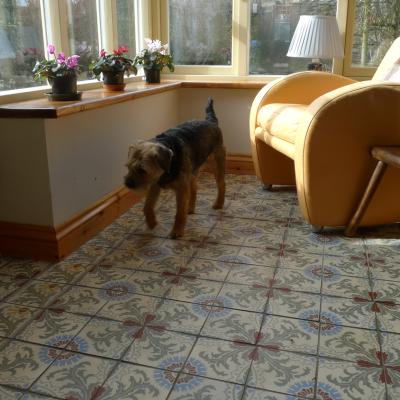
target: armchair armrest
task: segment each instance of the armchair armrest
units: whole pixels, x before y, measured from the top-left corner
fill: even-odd
[[[365,81],[355,83],[332,91],[321,96],[311,103],[308,108],[308,116],[303,122],[303,126],[298,129],[295,144],[295,169],[299,202],[303,214],[311,224],[339,226],[347,224],[374,167],[375,162],[370,155],[371,148],[375,146],[389,146],[400,145],[400,84],[391,82]],[[377,193],[375,202],[385,204],[385,209],[371,206],[361,224],[366,225],[377,223],[393,222],[393,214],[399,216],[399,207],[398,196],[394,195],[393,190],[398,184],[389,173]],[[385,195],[385,201],[381,200]]]
[[[306,71],[288,75],[274,81],[263,87],[257,95],[252,104],[250,115],[250,134],[253,141],[254,132],[256,125],[257,115],[260,108],[264,105],[271,103],[282,103],[309,104],[318,97],[328,92],[343,86],[351,84],[357,81],[342,76],[324,72],[312,71]]]

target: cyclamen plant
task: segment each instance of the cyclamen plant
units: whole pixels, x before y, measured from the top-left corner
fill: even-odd
[[[168,43],[162,45],[161,40],[154,40],[148,38],[144,39],[144,40],[148,48],[142,50],[134,59],[134,65],[139,65],[146,69],[151,69],[162,70],[166,65],[172,73],[174,71],[174,67],[172,57],[168,51]]]
[[[80,67],[78,63],[80,56],[78,55],[73,55],[68,57],[67,58],[63,52],[61,52],[56,55],[56,50],[54,44],[49,44],[47,50],[49,55],[49,59],[45,59],[40,61],[37,61],[32,71],[34,74],[34,78],[37,82],[39,80],[50,79],[50,80],[58,77],[73,76],[77,76],[80,71]]]
[[[129,50],[127,46],[119,46],[117,50],[113,50],[113,53],[108,54],[104,49],[101,49],[98,60],[92,63],[89,68],[91,72],[95,75],[97,79],[100,79],[100,74],[109,72],[118,73],[120,72],[125,73],[129,76],[131,72],[136,75],[137,69],[133,64],[133,60],[127,57],[126,53],[127,54]]]

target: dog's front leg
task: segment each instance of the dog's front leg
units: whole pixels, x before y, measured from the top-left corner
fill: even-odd
[[[159,196],[160,192],[160,187],[156,184],[150,187],[147,193],[146,199],[144,207],[144,213],[147,226],[151,229],[153,229],[157,224],[157,222],[156,217],[154,212],[154,208]]]
[[[172,230],[170,234],[170,237],[175,239],[176,238],[183,236],[189,208],[190,194],[190,186],[188,182],[183,183],[175,190],[177,206],[177,210],[175,218],[175,222]]]

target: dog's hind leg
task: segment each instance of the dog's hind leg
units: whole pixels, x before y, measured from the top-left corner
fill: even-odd
[[[174,225],[172,230],[170,234],[170,237],[175,239],[176,238],[183,236],[189,208],[190,196],[190,181],[186,182],[183,182],[175,189],[177,208]]]
[[[217,198],[213,206],[214,209],[219,209],[223,208],[225,197],[225,162],[226,154],[224,146],[218,146],[214,152],[214,165],[213,172],[216,180],[218,191]]]
[[[195,211],[196,202],[197,192],[197,173],[194,173],[191,178],[190,187],[190,193],[189,210],[189,214],[193,214]]]
[[[144,213],[147,226],[151,229],[153,229],[157,224],[157,222],[156,217],[154,212],[154,208],[159,196],[160,192],[160,187],[157,185],[152,185],[149,189],[147,193],[147,194],[144,207]]]

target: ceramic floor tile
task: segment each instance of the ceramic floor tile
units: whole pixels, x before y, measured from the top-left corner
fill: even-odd
[[[256,356],[253,356],[253,361],[247,383],[250,386],[262,389],[283,392],[294,396],[313,397],[314,391],[314,383],[316,375],[316,365],[317,361],[316,357],[272,349],[262,348],[260,347]]]
[[[244,238],[242,242],[243,246],[247,246],[263,248],[267,245],[277,247],[283,243],[286,230],[287,229],[279,224],[275,226],[264,229],[259,226],[254,225],[248,228],[242,229],[235,229],[236,233]]]
[[[318,379],[318,384],[317,388],[320,398],[334,398],[353,400],[357,399],[368,400],[384,400],[386,393],[384,380],[381,380],[382,368],[379,364],[378,360],[370,357],[367,359],[360,359],[357,363],[353,363],[346,361],[330,360],[323,358],[319,358]]]
[[[144,271],[162,273],[169,272],[173,273],[177,272],[181,268],[187,268],[187,264],[192,257],[176,256],[169,256],[160,260],[146,261],[141,265],[141,270]]]
[[[324,276],[322,288],[322,292],[324,295],[328,295],[344,297],[350,298],[359,297],[363,297],[368,296],[368,294],[371,290],[369,280],[361,278],[347,276],[337,275],[331,275],[326,277]]]
[[[73,313],[92,315],[96,314],[109,299],[107,294],[113,294],[103,290],[95,289],[77,286],[70,286],[64,293],[51,303],[51,308],[65,311]]]
[[[116,282],[127,281],[134,272],[133,270],[127,269],[115,268],[114,266],[106,264],[102,264],[91,268],[77,283],[81,286],[85,286],[104,289],[107,290],[111,287],[110,282]]]
[[[382,364],[386,367],[380,378],[386,382],[389,398],[392,400],[399,398],[400,392],[400,335],[388,334],[381,334],[382,353],[376,353],[374,363],[377,364]]]
[[[275,267],[277,262],[279,258],[280,250],[280,246],[274,247],[270,246],[263,249],[250,247],[244,247],[240,248],[238,255],[238,262],[249,264],[263,265],[273,267]]]
[[[12,293],[13,293],[22,287],[27,281],[26,279],[19,279],[11,276],[1,275],[0,276],[0,300],[3,300],[10,296],[11,298]]]
[[[12,386],[23,389],[27,389],[48,367],[60,353],[60,351],[42,346],[16,341],[4,341],[0,343],[0,384]]]
[[[61,283],[72,284],[80,280],[80,278],[90,269],[90,264],[86,263],[82,263],[71,261],[63,261],[50,267],[37,278],[44,281]]]
[[[318,323],[314,321],[301,320],[281,317],[268,315],[265,319],[259,335],[257,338],[259,346],[269,349],[274,349],[294,351],[311,354],[317,354],[318,338]]]
[[[140,326],[138,325],[108,320],[97,318],[93,318],[79,333],[71,343],[67,347],[68,350],[74,351],[76,348],[76,344],[78,341],[85,345],[84,349],[80,350],[81,352],[102,357],[117,359],[121,357],[124,352],[133,341],[137,332],[140,330]]]
[[[322,297],[321,312],[321,322],[336,325],[342,325],[361,328],[372,329],[376,329],[376,315],[374,305],[374,303],[366,301],[333,297],[324,296]]]
[[[133,320],[136,321],[142,321],[147,314],[153,315],[161,303],[160,299],[152,297],[139,295],[133,295],[126,298],[108,302],[97,314],[98,317],[108,318],[119,321]]]
[[[166,331],[162,325],[158,326],[154,325],[141,330],[135,335],[135,339],[131,346],[123,357],[124,361],[132,362],[157,368],[179,372],[183,368],[185,361],[189,354],[196,340],[195,336],[168,331]]]
[[[163,274],[146,271],[139,270],[134,272],[130,277],[128,281],[131,287],[131,292],[135,292],[139,294],[157,296],[162,297],[166,294],[169,289],[171,285]]]
[[[44,307],[48,305],[54,301],[61,293],[65,288],[65,286],[60,284],[50,282],[38,281],[31,281],[20,290],[13,294],[9,297],[7,299],[8,302],[27,306],[40,307]]]
[[[314,267],[304,273],[298,270],[284,269],[278,269],[274,278],[273,285],[274,287],[293,290],[318,294],[321,290],[321,282],[322,278],[319,271],[315,271]]]
[[[377,310],[377,322],[379,330],[385,332],[389,332],[400,333],[400,304],[393,305],[389,303],[383,304],[375,303],[378,311],[379,308],[379,313]]]
[[[109,266],[115,268],[120,268],[132,270],[140,269],[142,264],[143,264],[143,260],[136,257],[136,249],[131,250],[123,248],[114,249],[103,258],[101,262],[100,266]]]
[[[261,266],[257,266],[249,264],[239,264],[233,263],[231,269],[231,270],[226,280],[227,282],[243,284],[251,285],[270,280],[274,277],[275,269],[271,267]]]
[[[280,268],[298,269],[301,270],[311,265],[323,265],[323,254],[315,254],[307,253],[303,252],[301,248],[294,250],[290,250],[284,249],[283,255],[279,258],[279,262],[278,264]]]
[[[198,334],[202,327],[207,316],[200,304],[193,304],[171,300],[164,300],[161,304],[156,313],[157,317],[157,324],[165,326],[169,329],[185,333],[194,334]]]
[[[303,234],[301,234],[289,230],[288,236],[285,239],[285,249],[290,250],[302,249],[303,252],[312,253],[323,254],[326,237],[322,234],[316,234],[309,231]]]
[[[204,244],[200,245],[195,253],[195,258],[200,258],[219,261],[226,262],[236,261],[236,256],[239,250],[239,247],[220,244]]]
[[[45,271],[51,266],[51,262],[42,261],[12,260],[0,268],[0,273],[5,275],[9,275],[14,277],[18,279],[28,279],[36,277]]]
[[[45,345],[50,346],[64,348],[80,329],[89,321],[89,317],[79,315],[71,314],[61,310],[44,310],[35,316],[35,317],[26,328],[21,331],[16,337],[19,339]]]
[[[102,393],[102,385],[113,369],[117,365],[115,361],[88,356],[83,354],[63,351],[47,370],[32,387],[32,390],[39,393],[65,399],[91,399],[98,398]]]
[[[270,314],[283,316],[304,319],[319,320],[320,306],[320,295],[298,292],[290,290],[285,290],[275,289],[269,297],[269,301],[267,311]]]
[[[187,269],[187,273],[191,274],[199,278],[204,279],[208,279],[218,281],[224,281],[226,278],[232,266],[237,265],[231,263],[221,262],[213,260],[200,259],[196,258],[192,258],[186,266]]]
[[[345,327],[339,325],[321,324],[321,329],[319,349],[319,354],[322,356],[336,358],[349,361],[356,362],[362,359],[367,359],[374,355],[380,350],[377,331]]]
[[[340,256],[325,255],[323,262],[324,268],[330,271],[335,274],[353,276],[361,278],[368,278],[369,264],[365,253],[361,253],[355,254],[346,257]]]
[[[129,400],[134,399],[153,400],[165,400],[167,397],[177,376],[174,372],[158,370],[142,366],[120,363],[110,377],[99,390],[99,399],[110,400]]]
[[[229,229],[219,229],[217,228],[212,230],[212,232],[207,235],[206,242],[211,243],[229,244],[230,245],[240,246],[244,240],[244,237],[238,233]]]
[[[375,292],[377,297],[381,300],[392,302],[397,303],[395,304],[400,304],[400,282],[393,282],[389,281],[375,280],[373,284],[373,292]]]
[[[265,309],[270,291],[272,290],[268,282],[264,284],[254,284],[253,286],[225,283],[222,288],[219,294],[216,299],[231,305],[229,307],[242,310],[258,312],[263,312]]]
[[[218,381],[202,377],[182,373],[180,374],[168,399],[171,400],[207,399],[230,400],[241,400],[243,391],[243,386],[231,383]]]
[[[30,307],[15,305],[16,304],[0,303],[0,336],[8,337],[12,337],[18,332],[34,318],[34,316],[40,312],[38,309]]]
[[[185,370],[192,369],[194,374],[210,378],[214,378],[240,384],[244,384],[251,362],[251,354],[255,346],[248,345],[244,345],[240,342],[231,342],[220,340],[204,338],[199,338],[193,349],[189,359],[186,363]]]
[[[4,386],[0,386],[0,399],[5,400],[18,400],[23,399],[23,393],[22,391],[18,391]]]
[[[242,311],[231,309],[224,309],[224,312],[221,311],[216,313],[212,312],[209,315],[206,322],[203,327],[200,335],[218,338],[222,338],[233,341],[240,341],[248,343],[255,343],[259,331],[261,326],[262,318],[262,314]]]
[[[50,396],[42,395],[31,392],[27,392],[18,400],[54,400],[57,398]]]
[[[213,297],[215,298],[218,294],[222,286],[222,282],[217,282],[198,279],[192,277],[188,274],[180,275],[179,272],[176,274],[171,274],[163,277],[170,286],[169,290],[166,294],[166,297],[170,299],[189,302],[200,295],[205,296]]]
[[[269,391],[258,389],[248,387],[245,391],[244,396],[241,400],[298,400],[299,398],[300,397],[296,397],[277,393],[275,393]]]
[[[325,255],[333,255],[350,256],[354,254],[360,254],[364,253],[366,249],[364,243],[363,239],[357,238],[358,237],[351,238],[341,235],[329,234],[325,234],[325,244],[324,251]]]

